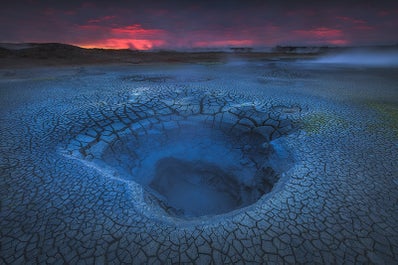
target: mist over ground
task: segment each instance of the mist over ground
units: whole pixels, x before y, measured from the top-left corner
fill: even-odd
[[[398,47],[393,48],[385,49],[371,49],[373,48],[362,49],[358,48],[347,51],[331,54],[326,55],[314,60],[313,62],[328,64],[333,64],[356,65],[368,66],[387,67],[398,67]]]

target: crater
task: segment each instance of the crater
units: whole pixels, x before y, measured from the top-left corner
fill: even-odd
[[[151,100],[158,105],[152,107],[146,103],[139,105],[135,102],[117,106],[107,117],[108,123],[102,119],[72,140],[67,149],[70,154],[97,168],[108,176],[139,185],[142,191],[135,199],[138,205],[144,204],[144,208],[157,215],[188,219],[223,214],[255,204],[266,195],[273,192],[282,174],[291,167],[293,161],[289,153],[280,142],[283,136],[291,132],[293,127],[288,115],[294,115],[301,110],[296,107],[294,112],[280,111],[281,107],[274,108],[270,107],[265,111],[254,104],[232,102],[228,103],[217,97],[213,98],[207,94],[200,97],[185,92],[182,97],[178,96],[174,99]],[[290,109],[294,106],[284,106],[283,109]]]
[[[119,177],[142,184],[147,194],[147,203],[153,207],[154,211],[161,212],[168,215],[182,217],[196,217],[226,213],[249,205],[256,202],[263,195],[271,191],[274,184],[277,180],[278,176],[268,163],[271,156],[275,153],[264,137],[260,133],[231,129],[230,123],[216,128],[205,123],[196,121],[190,122],[186,121],[159,133],[152,131],[133,137],[127,135],[110,145],[104,152],[101,159],[113,168],[118,168]]]

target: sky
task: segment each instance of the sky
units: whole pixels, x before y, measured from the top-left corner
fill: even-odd
[[[312,1],[300,0],[258,1],[254,0],[238,1],[209,1],[205,0],[165,1],[145,0],[137,1],[99,0],[66,1],[46,0],[16,0],[12,1],[2,1],[0,12],[0,42],[16,43],[27,42],[57,42],[75,45],[86,48],[136,49],[141,50],[239,47],[267,48],[278,45],[317,46],[353,46],[398,44],[398,0],[392,1],[377,0],[373,1],[338,0],[332,1]]]

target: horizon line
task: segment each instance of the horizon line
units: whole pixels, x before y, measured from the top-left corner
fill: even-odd
[[[173,51],[190,51],[194,50],[199,51],[222,51],[228,50],[232,51],[241,49],[253,52],[260,51],[272,51],[272,49],[281,48],[305,48],[309,49],[313,48],[351,48],[392,47],[397,46],[398,48],[398,43],[382,44],[371,44],[349,45],[330,45],[326,44],[322,45],[315,45],[293,44],[279,44],[272,46],[219,46],[197,47],[161,48],[142,49],[120,48],[108,48],[82,45],[66,43],[58,42],[0,42],[0,48],[4,48],[10,50],[18,50],[17,47],[4,47],[10,45],[20,46],[27,45],[46,45],[51,44],[66,45],[75,47],[83,49],[92,50],[98,49],[103,50],[124,50],[146,52]],[[20,49],[25,49],[33,47],[28,47],[24,48],[18,48]]]

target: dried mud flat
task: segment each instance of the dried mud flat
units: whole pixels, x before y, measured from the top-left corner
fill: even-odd
[[[214,64],[193,63],[6,68],[0,69],[1,153],[0,169],[1,177],[1,261],[6,264],[59,263],[105,264],[134,263],[158,264],[173,263],[361,263],[394,264],[398,258],[398,68],[337,65],[323,65],[308,61],[273,61],[236,59]],[[190,193],[176,196],[181,186]],[[189,196],[195,193],[201,199],[196,201]],[[189,179],[180,171],[189,172]]]

